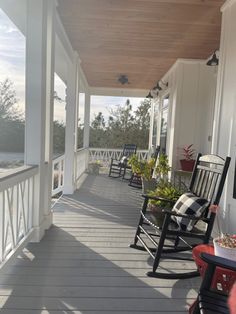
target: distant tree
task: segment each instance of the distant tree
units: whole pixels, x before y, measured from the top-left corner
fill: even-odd
[[[148,145],[149,128],[150,118],[150,101],[144,100],[140,105],[134,113],[132,110],[132,106],[128,98],[124,105],[119,105],[114,109],[108,110],[110,115],[106,124],[102,113],[99,113],[94,119],[91,124],[90,135],[90,146],[93,147],[114,148],[118,148],[122,147],[126,143],[132,143],[137,144],[139,149],[147,149]]]
[[[103,114],[102,116],[102,112],[100,112],[96,115],[95,115],[94,119],[91,124],[92,128],[97,129],[101,129],[105,128],[105,120]]]
[[[65,125],[62,123],[58,121],[54,121],[53,126],[53,152],[56,154],[61,154],[65,152]]]
[[[9,152],[24,152],[24,130],[25,126],[23,121],[22,116],[16,105],[18,101],[16,97],[16,94],[13,83],[10,79],[6,78],[3,82],[0,82],[0,151]]]
[[[20,114],[15,105],[18,103],[18,99],[16,97],[16,91],[15,91],[13,82],[9,79],[7,78],[2,82],[0,82],[0,118],[3,119],[19,119],[20,115]]]

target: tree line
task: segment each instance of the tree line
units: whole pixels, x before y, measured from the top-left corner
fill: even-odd
[[[109,116],[107,121],[101,111],[94,116],[91,122],[90,129],[90,147],[103,148],[120,148],[126,143],[133,143],[137,145],[139,149],[147,149],[148,145],[150,113],[150,101],[147,99],[143,100],[134,112],[129,98],[125,104],[116,106],[116,108],[109,110]],[[13,82],[7,78],[2,82],[0,82],[0,152],[24,152],[24,143],[25,121],[24,117],[17,108],[18,101]],[[53,148],[54,154],[60,154],[64,152],[65,148],[65,127],[64,122],[54,121],[53,130]],[[78,129],[78,147],[83,147],[83,124],[79,124]],[[57,94],[55,93],[54,98],[57,99]]]

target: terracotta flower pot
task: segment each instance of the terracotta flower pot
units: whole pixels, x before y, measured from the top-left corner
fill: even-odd
[[[194,167],[195,162],[196,161],[191,159],[191,160],[182,159],[181,161],[180,159],[181,168],[183,171],[187,171],[192,172]]]

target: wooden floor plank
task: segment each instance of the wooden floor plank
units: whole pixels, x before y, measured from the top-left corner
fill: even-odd
[[[54,207],[54,217],[53,226],[48,230],[40,243],[30,243],[18,258],[0,279],[0,308],[2,314],[57,314],[61,313],[94,314],[113,314],[187,313],[187,309],[196,296],[196,292],[199,286],[199,278],[184,280],[164,280],[147,277],[146,272],[151,269],[151,259],[145,252],[134,250],[129,247],[133,240],[142,202],[140,190],[128,187],[127,182],[105,176],[88,176],[80,190],[71,195],[63,196]],[[191,263],[175,262],[166,259],[163,263],[163,268],[174,269],[191,269],[195,266]]]

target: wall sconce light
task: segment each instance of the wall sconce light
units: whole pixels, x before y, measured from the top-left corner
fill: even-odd
[[[216,53],[219,51],[217,49],[211,56],[209,60],[207,61],[206,65],[211,66],[217,66],[219,63],[219,59]]]
[[[156,87],[155,85],[155,89],[158,89],[160,91],[168,87],[168,82],[164,83],[161,79],[159,82],[158,80]]]
[[[150,90],[149,93],[146,97],[146,98],[151,99],[154,97],[152,96]]]
[[[168,87],[168,82],[165,83],[161,80],[157,82],[156,86],[155,86],[151,89],[149,93],[146,97],[147,98],[156,98],[161,90],[162,90]]]

